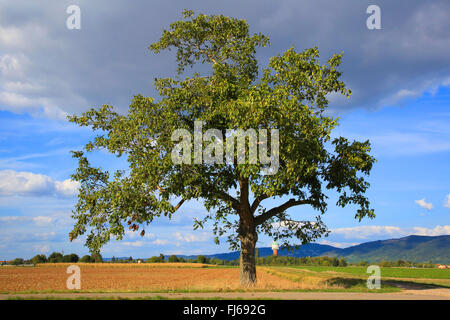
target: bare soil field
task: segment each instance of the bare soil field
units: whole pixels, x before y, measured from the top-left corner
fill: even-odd
[[[77,264],[81,271],[81,292],[134,292],[138,291],[153,292],[194,291],[231,291],[239,289],[239,268],[218,268],[197,264],[131,264]],[[0,293],[35,292],[70,292],[65,285],[70,274],[65,273],[69,264],[47,264],[34,267],[16,267],[0,268]],[[294,290],[301,287],[300,284],[287,279],[283,279],[265,272],[259,272],[258,285],[255,290]]]

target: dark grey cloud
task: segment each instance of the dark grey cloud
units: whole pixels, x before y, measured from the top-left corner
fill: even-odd
[[[424,92],[450,83],[450,21],[448,17],[450,2],[445,0],[425,1],[421,0],[395,1],[326,0],[246,1],[189,1],[105,1],[26,1],[2,0],[0,6],[0,108],[16,112],[43,113],[51,117],[61,117],[66,113],[75,113],[107,102],[125,111],[132,96],[139,93],[155,97],[153,82],[154,77],[171,76],[175,73],[174,58],[172,54],[155,55],[147,49],[148,45],[157,40],[164,28],[180,17],[185,6],[204,13],[222,14],[248,20],[253,32],[262,32],[271,38],[271,47],[262,49],[258,54],[264,67],[270,56],[280,53],[292,46],[299,50],[317,45],[324,60],[344,50],[343,78],[354,93],[350,100],[332,99],[334,108],[341,110],[356,108],[374,108],[399,104],[407,99],[419,96]],[[366,25],[366,9],[371,4],[380,5],[382,14],[382,30],[367,30]],[[66,7],[74,3],[81,7],[81,30],[67,30],[66,25]]]

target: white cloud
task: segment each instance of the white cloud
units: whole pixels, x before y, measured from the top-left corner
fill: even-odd
[[[0,26],[0,44],[3,49],[8,49],[9,51],[18,50],[23,51],[27,51],[27,49],[36,49],[41,47],[51,46],[54,42],[49,35],[47,28],[39,24],[32,24],[28,23],[19,27],[11,25],[6,27]]]
[[[22,194],[31,194],[46,193],[53,188],[53,184],[52,180],[50,177],[40,174],[36,174],[29,172],[18,172],[11,170],[4,170],[0,172],[0,194],[7,195]]]
[[[2,75],[6,77],[7,76],[16,77],[22,73],[22,65],[24,65],[20,62],[21,58],[17,56],[8,54],[7,54],[0,56],[0,71]]]
[[[415,200],[415,203],[422,207],[423,208],[429,211],[433,209],[433,205],[432,203],[428,203],[424,200],[426,199],[424,198],[420,200]]]
[[[43,114],[47,117],[54,119],[62,120],[66,119],[67,113],[63,111],[58,107],[52,103],[49,99],[45,98],[30,98],[20,93],[4,91],[0,93],[0,103],[4,109],[9,110],[9,106],[13,112],[21,112],[26,111],[32,114],[37,115]]]
[[[62,195],[67,196],[73,196],[77,194],[79,187],[79,182],[68,179],[67,179],[63,181],[54,181],[56,192]]]
[[[273,228],[277,229],[294,228],[298,228],[302,227],[305,223],[305,222],[290,220],[283,220],[285,221],[275,222],[271,224]],[[310,221],[308,222],[312,225],[314,225],[317,223],[314,221]]]
[[[47,216],[36,216],[38,217],[33,217],[32,220],[37,226],[46,226],[52,224],[52,222],[55,220],[51,217]]]
[[[25,220],[26,217],[14,216],[2,216],[4,217],[0,217],[0,221],[4,223],[10,222],[14,222],[21,221]]]
[[[50,246],[46,244],[44,245],[34,245],[33,247],[36,253],[39,254],[45,254],[50,252]]]
[[[143,241],[135,241],[133,242],[125,241],[120,243],[125,246],[138,247],[142,247],[144,243]]]
[[[320,240],[318,243],[320,244],[333,246],[334,247],[340,248],[344,248],[360,244],[359,242],[336,242],[325,240]]]
[[[33,225],[37,227],[53,227],[57,226],[63,228],[68,227],[73,225],[73,221],[70,212],[57,212],[50,215],[28,216],[0,216],[0,220],[1,226],[9,225],[11,224],[15,226],[25,226]]]
[[[143,237],[140,235],[140,231],[137,231],[135,232],[131,230],[126,230],[125,233],[126,236],[133,239],[134,238],[138,237],[140,238],[154,238],[155,236],[155,234],[151,233],[145,233],[144,237]]]
[[[40,226],[46,226],[50,225],[54,222],[54,218],[49,216],[38,216],[34,217],[26,216],[3,216],[1,217],[0,218],[0,222],[5,223],[29,222],[33,222],[36,226],[42,227]]]
[[[24,81],[8,81],[10,82],[5,82],[3,86],[6,91],[21,92],[33,92],[41,90],[43,88],[37,85],[34,85],[28,82]]]
[[[342,235],[346,239],[367,239],[373,237],[381,238],[388,237],[392,238],[397,237],[402,237],[412,235],[424,235],[429,236],[446,235],[450,235],[450,225],[446,225],[442,226],[439,225],[433,228],[418,227],[406,228],[402,228],[394,226],[363,226],[344,228],[331,229],[331,235]]]
[[[448,195],[447,196],[444,204],[444,208],[445,207],[450,209],[450,194]]]
[[[331,230],[332,234],[337,234],[342,235],[347,238],[365,239],[372,236],[389,235],[397,235],[402,234],[402,229],[398,227],[392,226],[360,226],[356,227],[342,228],[333,229]]]
[[[60,106],[64,104],[62,96],[66,95],[68,100],[72,103],[83,103],[83,99],[74,95],[73,93],[67,91],[62,82],[56,82],[52,84],[47,84],[48,80],[36,79],[32,79],[29,75],[30,69],[33,69],[33,65],[30,60],[22,52],[15,54],[5,54],[0,56],[0,75],[3,75],[0,79],[0,105],[2,110],[7,110],[17,113],[28,112],[34,115],[43,115],[50,118],[57,119],[65,119],[67,114]],[[58,97],[54,97],[54,92],[50,94],[51,90],[64,93]],[[0,31],[0,39],[1,37],[1,29]]]
[[[6,28],[0,27],[0,42],[5,45],[8,46],[18,46],[23,44],[23,35],[20,29],[19,29],[15,27],[8,27]]]
[[[450,235],[450,225],[440,226],[439,225],[434,228],[430,229],[431,228],[416,227],[412,228],[414,229],[414,235],[434,236],[443,235]]]
[[[52,231],[50,232],[40,233],[36,233],[35,232],[34,237],[40,240],[48,240],[56,236],[56,232]]]
[[[18,107],[27,107],[32,106],[35,102],[32,100],[20,94],[12,92],[0,92],[0,103],[7,105]]]
[[[21,195],[21,196],[34,195],[54,195],[70,197],[76,195],[79,187],[79,183],[75,181],[69,180],[60,181],[54,180],[50,177],[45,175],[28,172],[20,172],[12,170],[0,170],[0,196]]]
[[[183,241],[188,243],[193,242],[204,242],[209,240],[209,234],[205,232],[196,235],[194,234],[182,234],[179,232],[175,232],[175,238],[180,241]]]
[[[168,241],[163,239],[157,239],[151,242],[151,243],[155,245],[164,245],[168,243]]]

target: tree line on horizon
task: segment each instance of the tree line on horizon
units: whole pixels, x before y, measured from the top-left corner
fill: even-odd
[[[27,260],[22,258],[16,258],[8,262],[9,265],[39,264],[46,263],[75,263],[79,262],[86,263],[92,262],[93,263],[100,263],[104,261],[100,253],[95,253],[91,255],[85,255],[80,258],[77,254],[73,253],[65,255],[59,252],[52,252],[48,257],[43,254],[36,255],[32,258]]]
[[[171,255],[167,257],[162,254],[145,259],[134,259],[133,257],[125,258],[117,258],[113,256],[110,261],[104,261],[100,253],[89,255],[85,255],[80,258],[76,253],[64,255],[58,252],[54,252],[47,257],[43,254],[39,254],[28,260],[21,258],[17,258],[8,262],[9,265],[18,265],[50,263],[103,263],[134,263],[138,262],[147,263],[194,263],[218,265],[229,266],[238,266],[241,259],[229,260],[223,260],[218,258],[199,255],[194,258],[185,258],[175,255]],[[270,256],[260,257],[257,250],[255,261],[257,265],[284,266],[293,266],[297,265],[310,266],[326,266],[335,267],[358,266],[368,266],[375,263],[381,267],[412,267],[433,268],[437,266],[431,261],[424,263],[413,262],[399,259],[395,261],[391,261],[381,260],[380,262],[374,263],[364,260],[354,263],[350,263],[343,257],[330,257],[326,256],[312,257]]]

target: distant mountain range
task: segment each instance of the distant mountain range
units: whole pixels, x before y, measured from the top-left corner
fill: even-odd
[[[350,262],[355,262],[363,260],[371,262],[378,262],[382,260],[387,260],[391,261],[401,259],[416,262],[425,262],[432,261],[433,263],[450,264],[450,236],[445,235],[443,236],[410,236],[398,239],[393,239],[363,243],[358,245],[342,249],[338,248],[324,253],[323,255],[334,256],[343,256]]]
[[[338,248],[328,245],[324,245],[313,243],[300,246],[297,250],[291,251],[284,249],[279,250],[279,256],[286,256],[303,257],[328,256],[344,257],[350,262],[358,262],[364,260],[370,262],[379,262],[383,260],[389,261],[404,260],[415,262],[427,262],[432,261],[433,263],[450,264],[450,235],[436,236],[417,236],[413,235],[397,239],[382,240],[369,242],[364,243],[346,248]],[[217,258],[223,260],[233,260],[238,259],[240,255],[240,251],[233,252],[204,255],[209,258]],[[262,247],[257,249],[260,257],[272,255],[272,249],[269,247]],[[198,255],[177,255],[186,259],[195,259]]]
[[[313,257],[322,255],[326,252],[330,252],[337,249],[337,248],[328,245],[324,245],[312,243],[300,246],[297,250],[289,251],[285,248],[279,250],[279,256],[288,256],[299,257],[308,256]],[[234,251],[236,252],[222,253],[214,254],[205,256],[209,258],[217,258],[223,260],[234,260],[240,258],[240,251]],[[273,252],[271,247],[262,247],[257,249],[260,257],[271,256]],[[185,258],[196,258],[196,256],[182,256]]]
[[[450,264],[450,236],[446,235],[442,236],[417,236],[414,235],[396,239],[383,240],[368,242],[342,249],[327,245],[312,243],[300,246],[298,249],[290,252],[286,249],[282,249],[278,252],[280,256],[288,256],[301,257],[308,256],[312,257],[319,256],[329,256],[344,257],[350,262],[357,262],[364,260],[371,262],[379,262],[382,260],[391,261],[395,261],[399,259],[415,262],[427,262],[432,261],[433,263]],[[209,258],[216,258],[224,260],[233,260],[238,259],[240,255],[240,251],[234,252],[204,255]],[[269,247],[258,248],[260,258],[271,255],[273,250]],[[182,256],[185,258],[196,258],[196,256]]]

